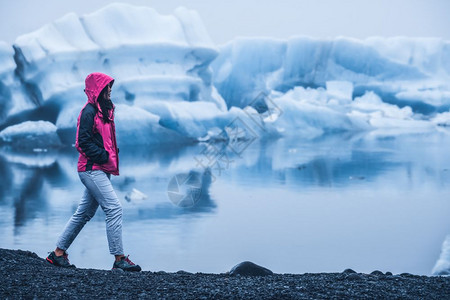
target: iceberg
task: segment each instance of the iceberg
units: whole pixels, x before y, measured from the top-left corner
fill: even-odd
[[[49,147],[57,147],[61,145],[61,142],[57,134],[57,129],[55,125],[46,121],[27,121],[22,123],[8,127],[0,132],[0,144],[7,144],[16,149],[45,149]]]
[[[85,75],[97,71],[108,73],[116,79],[113,92],[113,100],[117,105],[117,129],[123,143],[158,144],[162,142],[185,142],[208,134],[205,129],[214,117],[201,115],[199,109],[203,107],[211,113],[221,114],[227,110],[224,101],[212,84],[211,62],[219,52],[208,35],[198,14],[194,11],[181,7],[176,9],[172,15],[161,15],[151,8],[119,4],[112,4],[96,12],[80,17],[71,13],[33,32],[18,37],[12,47],[5,46],[0,49],[10,61],[5,71],[23,87],[22,98],[27,105],[20,105],[21,109],[0,109],[6,117],[0,124],[0,129],[30,118],[30,111],[39,111],[42,120],[54,122],[64,143],[73,143],[77,117],[85,98],[83,91]],[[181,109],[195,116],[182,120],[173,120],[182,114]],[[17,103],[18,97],[9,98],[1,103]],[[154,112],[170,112],[162,116],[154,115]],[[189,120],[199,126],[182,123]],[[9,93],[1,91],[2,96]]]
[[[14,70],[15,66],[13,59],[13,50],[9,45],[4,42],[0,42],[0,117],[5,117],[5,112],[9,110],[9,106],[11,106],[11,97],[10,92],[8,86],[11,82],[12,76],[12,71]]]
[[[0,42],[0,81],[1,79],[3,84],[4,84],[11,80],[13,70],[14,70],[16,66],[13,58],[14,52],[12,47],[6,43],[1,41]]]
[[[138,204],[144,200],[148,198],[144,193],[135,188],[133,188],[130,192],[126,194],[125,199],[129,202],[133,202],[133,204]]]
[[[211,74],[208,64],[219,54],[209,38],[197,13],[184,8],[178,8],[173,15],[166,16],[158,14],[155,10],[145,7],[137,7],[125,4],[112,4],[96,12],[80,17],[71,13],[34,32],[18,37],[14,44],[18,72],[21,79],[30,86],[30,92],[37,102],[41,103],[52,100],[59,102],[64,102],[83,99],[83,88],[85,75],[94,71],[105,72],[116,78],[115,92],[118,99],[131,102],[140,97],[180,99],[189,101],[204,100],[211,100]]]
[[[432,274],[435,275],[450,275],[450,236],[447,236],[443,242],[441,251],[440,256],[432,270]]]
[[[210,63],[218,54],[217,48],[212,43],[197,13],[182,7],[176,9],[173,15],[161,15],[151,8],[133,6],[125,4],[112,4],[96,12],[80,17],[71,13],[33,32],[18,37],[13,46],[14,50],[3,51],[4,45],[0,48],[0,58],[4,65],[12,66],[8,61],[14,62],[14,68],[4,71],[12,76],[25,87],[23,98],[27,99],[28,106],[21,111],[16,110],[12,112],[2,109],[5,115],[18,114],[30,108],[44,107],[51,111],[45,119],[55,122],[60,112],[71,108],[74,103],[80,103],[85,97],[83,92],[85,75],[95,71],[107,73],[115,78],[114,101],[118,103],[140,106],[150,101],[204,101],[214,103],[223,110],[226,106],[212,85]],[[3,53],[7,53],[8,59],[3,59]],[[0,67],[0,75],[4,68]]]
[[[8,115],[29,109],[35,108],[35,105],[25,96],[24,87],[15,75],[16,64],[14,60],[14,51],[12,46],[0,41],[0,121],[0,125]]]
[[[119,145],[153,145],[216,141],[226,141],[294,135],[307,138],[313,138],[327,133],[372,131],[384,135],[443,130],[450,124],[448,113],[450,106],[450,42],[436,38],[386,38],[374,37],[361,40],[343,37],[326,39],[298,36],[284,40],[268,38],[237,38],[217,48],[211,40],[197,12],[181,7],[169,15],[161,15],[151,8],[115,3],[89,14],[81,16],[71,13],[35,31],[18,37],[13,45],[0,44],[0,131],[28,121],[41,121],[55,124],[58,137],[63,144],[74,144],[77,117],[87,97],[83,93],[85,76],[92,72],[104,72],[115,78],[112,97],[116,107],[116,126]],[[244,130],[245,134],[235,135],[238,130]]]
[[[229,106],[245,107],[260,92],[270,93],[275,91],[284,93],[298,86],[315,88],[322,87],[332,87],[326,82],[345,81],[353,85],[353,97],[363,95],[368,91],[374,91],[386,102],[400,106],[411,106],[416,113],[433,113],[437,111],[448,110],[450,103],[450,86],[448,82],[450,71],[450,41],[433,38],[372,38],[361,40],[342,37],[334,39],[318,39],[300,36],[284,40],[278,40],[267,38],[238,38],[220,47],[220,54],[212,64],[215,76],[214,84]]]

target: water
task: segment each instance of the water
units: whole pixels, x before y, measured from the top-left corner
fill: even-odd
[[[207,173],[201,166],[208,158],[205,144],[176,148],[151,148],[139,147],[121,149],[121,176],[111,179],[124,208],[124,226],[123,230],[125,251],[146,270],[158,271],[225,272],[241,261],[250,260],[279,273],[340,272],[349,267],[360,272],[370,272],[376,269],[397,273],[406,272],[429,275],[440,254],[443,241],[450,232],[450,160],[447,153],[450,148],[450,137],[443,133],[389,137],[377,136],[369,133],[360,135],[333,135],[310,141],[288,138],[273,140],[255,140],[238,155],[228,150]],[[84,189],[76,172],[77,152],[73,149],[22,154],[3,148],[0,153],[0,247],[31,250],[44,257],[52,250],[59,234],[75,209]],[[99,210],[96,215],[84,228],[69,250],[71,261],[79,267],[109,269],[113,263],[107,245],[103,212]],[[181,207],[174,204],[168,192],[169,182],[179,175],[190,175],[201,183],[193,197],[195,206]],[[135,188],[148,198],[128,201],[124,197]],[[188,192],[190,188],[182,187],[180,194]]]

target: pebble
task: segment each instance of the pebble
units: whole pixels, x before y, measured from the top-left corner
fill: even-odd
[[[370,273],[372,275],[380,276],[384,276],[384,273],[378,270],[376,270]]]

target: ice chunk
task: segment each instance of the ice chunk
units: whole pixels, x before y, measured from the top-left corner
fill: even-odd
[[[432,270],[432,274],[435,275],[450,275],[450,236],[447,236],[443,242],[441,251],[440,256]]]
[[[16,112],[34,107],[28,100],[25,94],[24,89],[19,80],[15,76],[15,71],[16,65],[14,59],[14,51],[12,46],[0,41],[0,125],[11,114]]]
[[[61,144],[60,140],[56,132],[57,128],[54,124],[46,121],[27,121],[22,123],[8,127],[0,132],[0,140],[4,143],[10,145],[14,148],[19,149],[30,149],[54,147],[60,146]]]
[[[148,198],[144,193],[140,191],[135,188],[133,188],[132,191],[126,194],[125,199],[129,202],[136,204]]]
[[[412,109],[407,106],[400,108],[395,105],[384,103],[380,97],[373,92],[366,92],[363,96],[355,98],[352,108],[368,114],[370,114],[374,117],[384,117],[396,119],[412,119],[413,115]]]
[[[279,98],[275,98],[274,100],[283,113],[274,125],[278,130],[286,135],[293,134],[309,138],[319,136],[325,133],[335,132],[350,131],[367,130],[369,127],[367,123],[361,122],[356,117],[355,119],[343,112],[316,101],[311,101],[307,99],[301,99],[295,98],[294,92],[289,92]]]
[[[433,123],[439,126],[448,127],[450,126],[450,112],[444,112],[440,114],[438,114],[433,118],[431,120]]]
[[[444,90],[438,87],[434,88],[420,89],[415,89],[412,86],[410,89],[402,91],[403,92],[396,93],[395,97],[400,100],[413,101],[426,104],[433,106],[437,108],[448,108],[450,104],[450,91]]]
[[[244,38],[236,39],[222,46],[220,54],[212,65],[215,74],[214,83],[229,106],[245,107],[260,92],[285,92],[296,87],[326,87],[330,93],[337,93],[346,99],[350,99],[350,83],[353,87],[353,93],[359,96],[370,90],[375,91],[383,98],[389,98],[390,103],[398,103],[401,107],[413,101],[429,102],[431,97],[439,105],[445,105],[449,99],[450,85],[448,79],[450,72],[450,43],[441,39],[409,39],[399,38],[359,40],[341,37],[334,39],[318,39],[307,37],[293,37],[287,40]],[[336,86],[337,81],[347,81],[349,86]]]
[[[415,119],[412,109],[407,106],[400,108],[395,105],[384,103],[379,96],[372,92],[368,92],[361,97],[357,97],[352,104],[351,109],[350,116],[357,117],[367,121],[372,127],[378,129],[373,135],[386,135],[393,136],[408,133],[416,133],[429,132],[435,130],[435,125],[428,121]]]
[[[212,43],[197,12],[182,8],[177,9],[173,15],[160,15],[154,9],[115,3],[107,6],[93,13],[80,17],[73,14],[69,14],[49,24],[34,32],[18,37],[14,44],[18,74],[27,87],[30,96],[38,105],[49,100],[63,105],[84,97],[83,90],[85,76],[93,71],[104,72],[116,78],[114,93],[117,102],[132,104],[135,99],[169,99],[193,101],[210,101],[219,104],[220,100],[212,94],[211,71],[209,64],[218,54],[217,49]]]
[[[297,87],[284,94],[271,94],[269,100],[278,109],[277,118],[263,119],[265,128],[271,128],[286,136],[293,134],[307,138],[317,137],[325,133],[339,132],[376,131],[376,134],[385,135],[391,135],[415,132],[427,132],[435,130],[435,125],[428,121],[415,119],[412,109],[407,106],[400,108],[394,105],[383,102],[379,96],[372,92],[368,92],[361,97],[356,97],[354,101],[346,100],[342,102],[336,100],[336,90],[341,91],[341,84],[337,83],[338,87],[330,86],[335,90],[331,92],[322,88],[316,89]],[[346,97],[348,97],[351,89],[348,88]],[[342,86],[349,87],[345,82]],[[342,94],[340,99],[344,99]]]

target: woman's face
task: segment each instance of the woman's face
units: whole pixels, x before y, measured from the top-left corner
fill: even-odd
[[[106,88],[106,93],[104,93],[104,99],[106,100],[110,100],[111,92],[111,86],[109,83]]]

